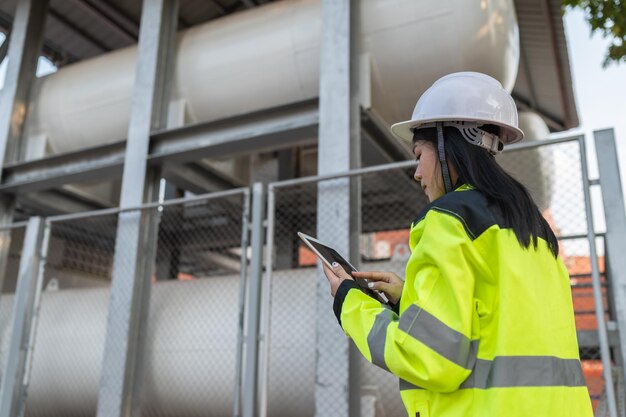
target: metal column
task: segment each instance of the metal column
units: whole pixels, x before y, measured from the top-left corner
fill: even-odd
[[[585,202],[587,229],[587,235],[590,253],[589,253],[592,271],[592,280],[594,300],[599,340],[605,385],[605,390],[610,417],[617,417],[617,413],[612,374],[612,369],[606,323],[604,319],[604,309],[597,254],[596,247],[596,236],[593,223],[593,215],[590,191],[590,182],[588,177],[587,156],[585,141],[585,137],[580,137],[579,144],[583,182],[583,191]]]
[[[14,22],[9,36],[8,57],[9,61],[0,103],[0,157],[0,167],[4,166],[4,161],[14,161],[18,155],[18,145],[21,137],[23,125],[26,116],[31,85],[35,75],[39,54],[42,46],[44,25],[47,11],[48,0],[22,0],[17,3]]]
[[[594,132],[595,144],[599,170],[600,180],[606,223],[606,251],[613,255],[606,257],[607,263],[607,275],[610,274],[612,291],[615,306],[621,353],[622,378],[626,382],[626,258],[622,255],[626,253],[626,218],[623,193],[621,184],[619,166],[613,128]]]
[[[8,43],[8,63],[5,81],[0,100],[0,178],[1,180],[5,161],[14,161],[18,155],[23,126],[27,111],[31,84],[35,77],[37,63],[43,39],[44,24],[48,7],[48,0],[22,0],[17,2],[14,20],[11,31],[4,43]],[[11,223],[13,216],[14,197],[5,195],[0,200],[0,226]],[[8,253],[8,249],[0,251],[0,287],[2,286]]]
[[[20,263],[11,328],[12,332],[2,379],[0,395],[0,417],[13,417],[23,415],[25,395],[24,377],[26,361],[31,333],[31,324],[34,312],[34,301],[37,293],[41,251],[44,231],[44,223],[40,217],[31,217],[27,226]]]
[[[6,58],[8,51],[8,46],[10,39],[10,32],[9,32],[0,46],[0,64]]]
[[[320,107],[318,175],[349,171],[360,166],[360,113],[358,95],[358,54],[357,41],[359,37],[358,21],[359,17],[358,0],[323,0],[320,57]],[[315,416],[320,417],[341,417],[356,416],[360,414],[360,404],[357,359],[359,354],[343,333],[334,316],[327,282],[320,267],[318,277],[317,302],[316,355]],[[360,193],[357,179],[347,178],[321,182],[318,189],[318,215],[317,222],[318,238],[330,243],[357,265],[359,260],[359,205]]]
[[[112,282],[97,412],[98,417],[127,416],[138,416],[140,411],[144,334],[150,294],[150,277],[152,273],[156,241],[156,228],[151,215],[136,210],[123,212],[119,215],[112,277]],[[178,8],[177,0],[145,0],[143,4],[139,40],[135,82],[126,147],[120,204],[121,209],[136,206],[154,198],[157,181],[155,171],[148,171],[147,160],[151,130],[164,125],[165,121]]]
[[[250,279],[248,280],[246,314],[247,334],[245,340],[245,366],[243,380],[243,417],[254,417],[258,415],[258,352],[259,340],[258,340],[260,317],[261,283],[263,272],[263,251],[265,236],[264,230],[265,208],[265,192],[263,184],[257,182],[253,186],[251,241]]]

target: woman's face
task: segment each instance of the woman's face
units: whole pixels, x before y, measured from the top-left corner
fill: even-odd
[[[418,140],[414,145],[413,152],[418,162],[418,165],[414,174],[414,179],[420,182],[423,190],[430,202],[435,200],[445,194],[445,187],[444,187],[436,149],[432,143],[422,140]]]

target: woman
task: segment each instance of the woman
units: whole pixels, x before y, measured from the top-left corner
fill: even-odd
[[[411,255],[406,268],[406,282],[389,272],[361,272],[352,274],[355,279],[369,278],[371,288],[384,292],[395,308],[388,308],[359,290],[352,278],[339,267],[325,268],[333,296],[335,313],[344,331],[355,343],[365,358],[399,377],[401,396],[410,417],[449,416],[592,416],[591,404],[580,364],[568,273],[558,256],[558,241],[525,188],[497,165],[494,157],[505,145],[523,139],[523,133],[517,128],[517,111],[512,98],[495,79],[480,73],[463,72],[451,74],[436,81],[417,103],[411,120],[392,126],[393,134],[410,144],[418,163],[415,174],[430,202],[411,226],[410,239]]]

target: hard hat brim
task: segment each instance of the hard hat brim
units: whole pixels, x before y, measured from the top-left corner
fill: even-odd
[[[507,125],[498,123],[492,120],[469,119],[464,117],[436,117],[422,120],[410,120],[393,124],[391,127],[392,134],[410,148],[412,146],[413,134],[413,129],[427,123],[451,121],[468,121],[495,125],[500,126],[505,134],[500,137],[499,138],[504,145],[518,142],[523,139],[524,135],[522,129]]]

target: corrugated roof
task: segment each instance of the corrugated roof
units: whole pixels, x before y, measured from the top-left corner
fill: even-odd
[[[574,94],[568,53],[562,18],[560,0],[517,0],[515,4],[520,32],[520,65],[513,93],[520,109],[534,110],[542,116],[552,130],[562,130],[578,126],[579,121]]]

